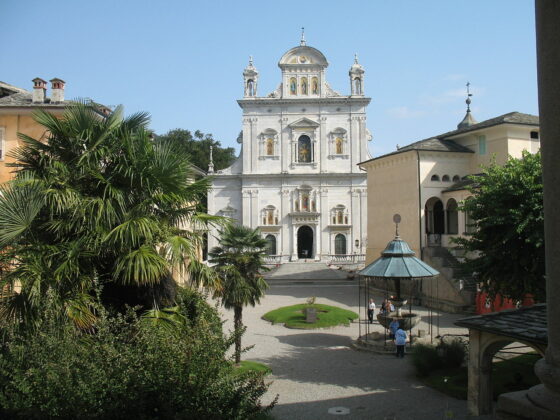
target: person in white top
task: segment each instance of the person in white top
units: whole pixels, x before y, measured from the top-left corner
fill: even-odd
[[[368,311],[368,315],[369,323],[371,324],[373,321],[374,312],[376,308],[376,306],[372,298],[369,300]]]

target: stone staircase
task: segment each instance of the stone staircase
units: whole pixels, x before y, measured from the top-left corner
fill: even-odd
[[[272,280],[346,280],[348,276],[348,272],[341,269],[330,269],[325,263],[315,262],[298,262],[284,263],[275,269],[264,274],[264,276],[267,281]]]
[[[423,249],[423,259],[429,264],[440,272],[440,283],[443,287],[445,296],[437,306],[444,310],[452,312],[459,312],[469,314],[474,314],[477,285],[475,279],[467,273],[461,268],[460,263],[464,257],[464,251],[459,248],[447,248],[439,246],[432,246]]]

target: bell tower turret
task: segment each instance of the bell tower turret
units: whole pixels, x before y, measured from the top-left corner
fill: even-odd
[[[351,88],[351,96],[364,96],[364,75],[365,71],[363,67],[359,64],[357,54],[355,54],[354,63],[350,69],[349,73]]]
[[[244,69],[243,73],[244,81],[244,97],[256,97],[257,95],[258,73],[257,69],[253,66],[253,59],[251,55],[250,57],[248,66]]]

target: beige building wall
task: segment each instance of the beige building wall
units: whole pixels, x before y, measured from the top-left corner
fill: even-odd
[[[21,141],[18,136],[18,133],[23,133],[35,139],[42,139],[46,133],[45,128],[33,120],[32,113],[28,110],[0,110],[0,133],[3,137],[0,141],[2,141],[2,157],[0,160],[0,183],[3,183],[13,178],[13,172],[15,168],[8,167],[7,163],[13,163],[14,159],[8,156],[11,151],[21,145]],[[49,110],[49,112],[60,114],[61,110]]]
[[[395,225],[393,221],[394,214],[400,214],[402,220],[399,226],[399,234],[410,246],[416,254],[420,255],[419,197],[418,180],[418,156],[416,151],[408,151],[365,163],[361,166],[368,171],[368,220],[367,235],[366,264],[370,263],[379,257],[389,241],[395,237]]]

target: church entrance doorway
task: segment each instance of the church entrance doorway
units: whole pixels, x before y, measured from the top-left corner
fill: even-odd
[[[308,226],[302,226],[298,229],[297,236],[297,246],[298,258],[304,259],[309,258],[313,258],[313,230]]]

